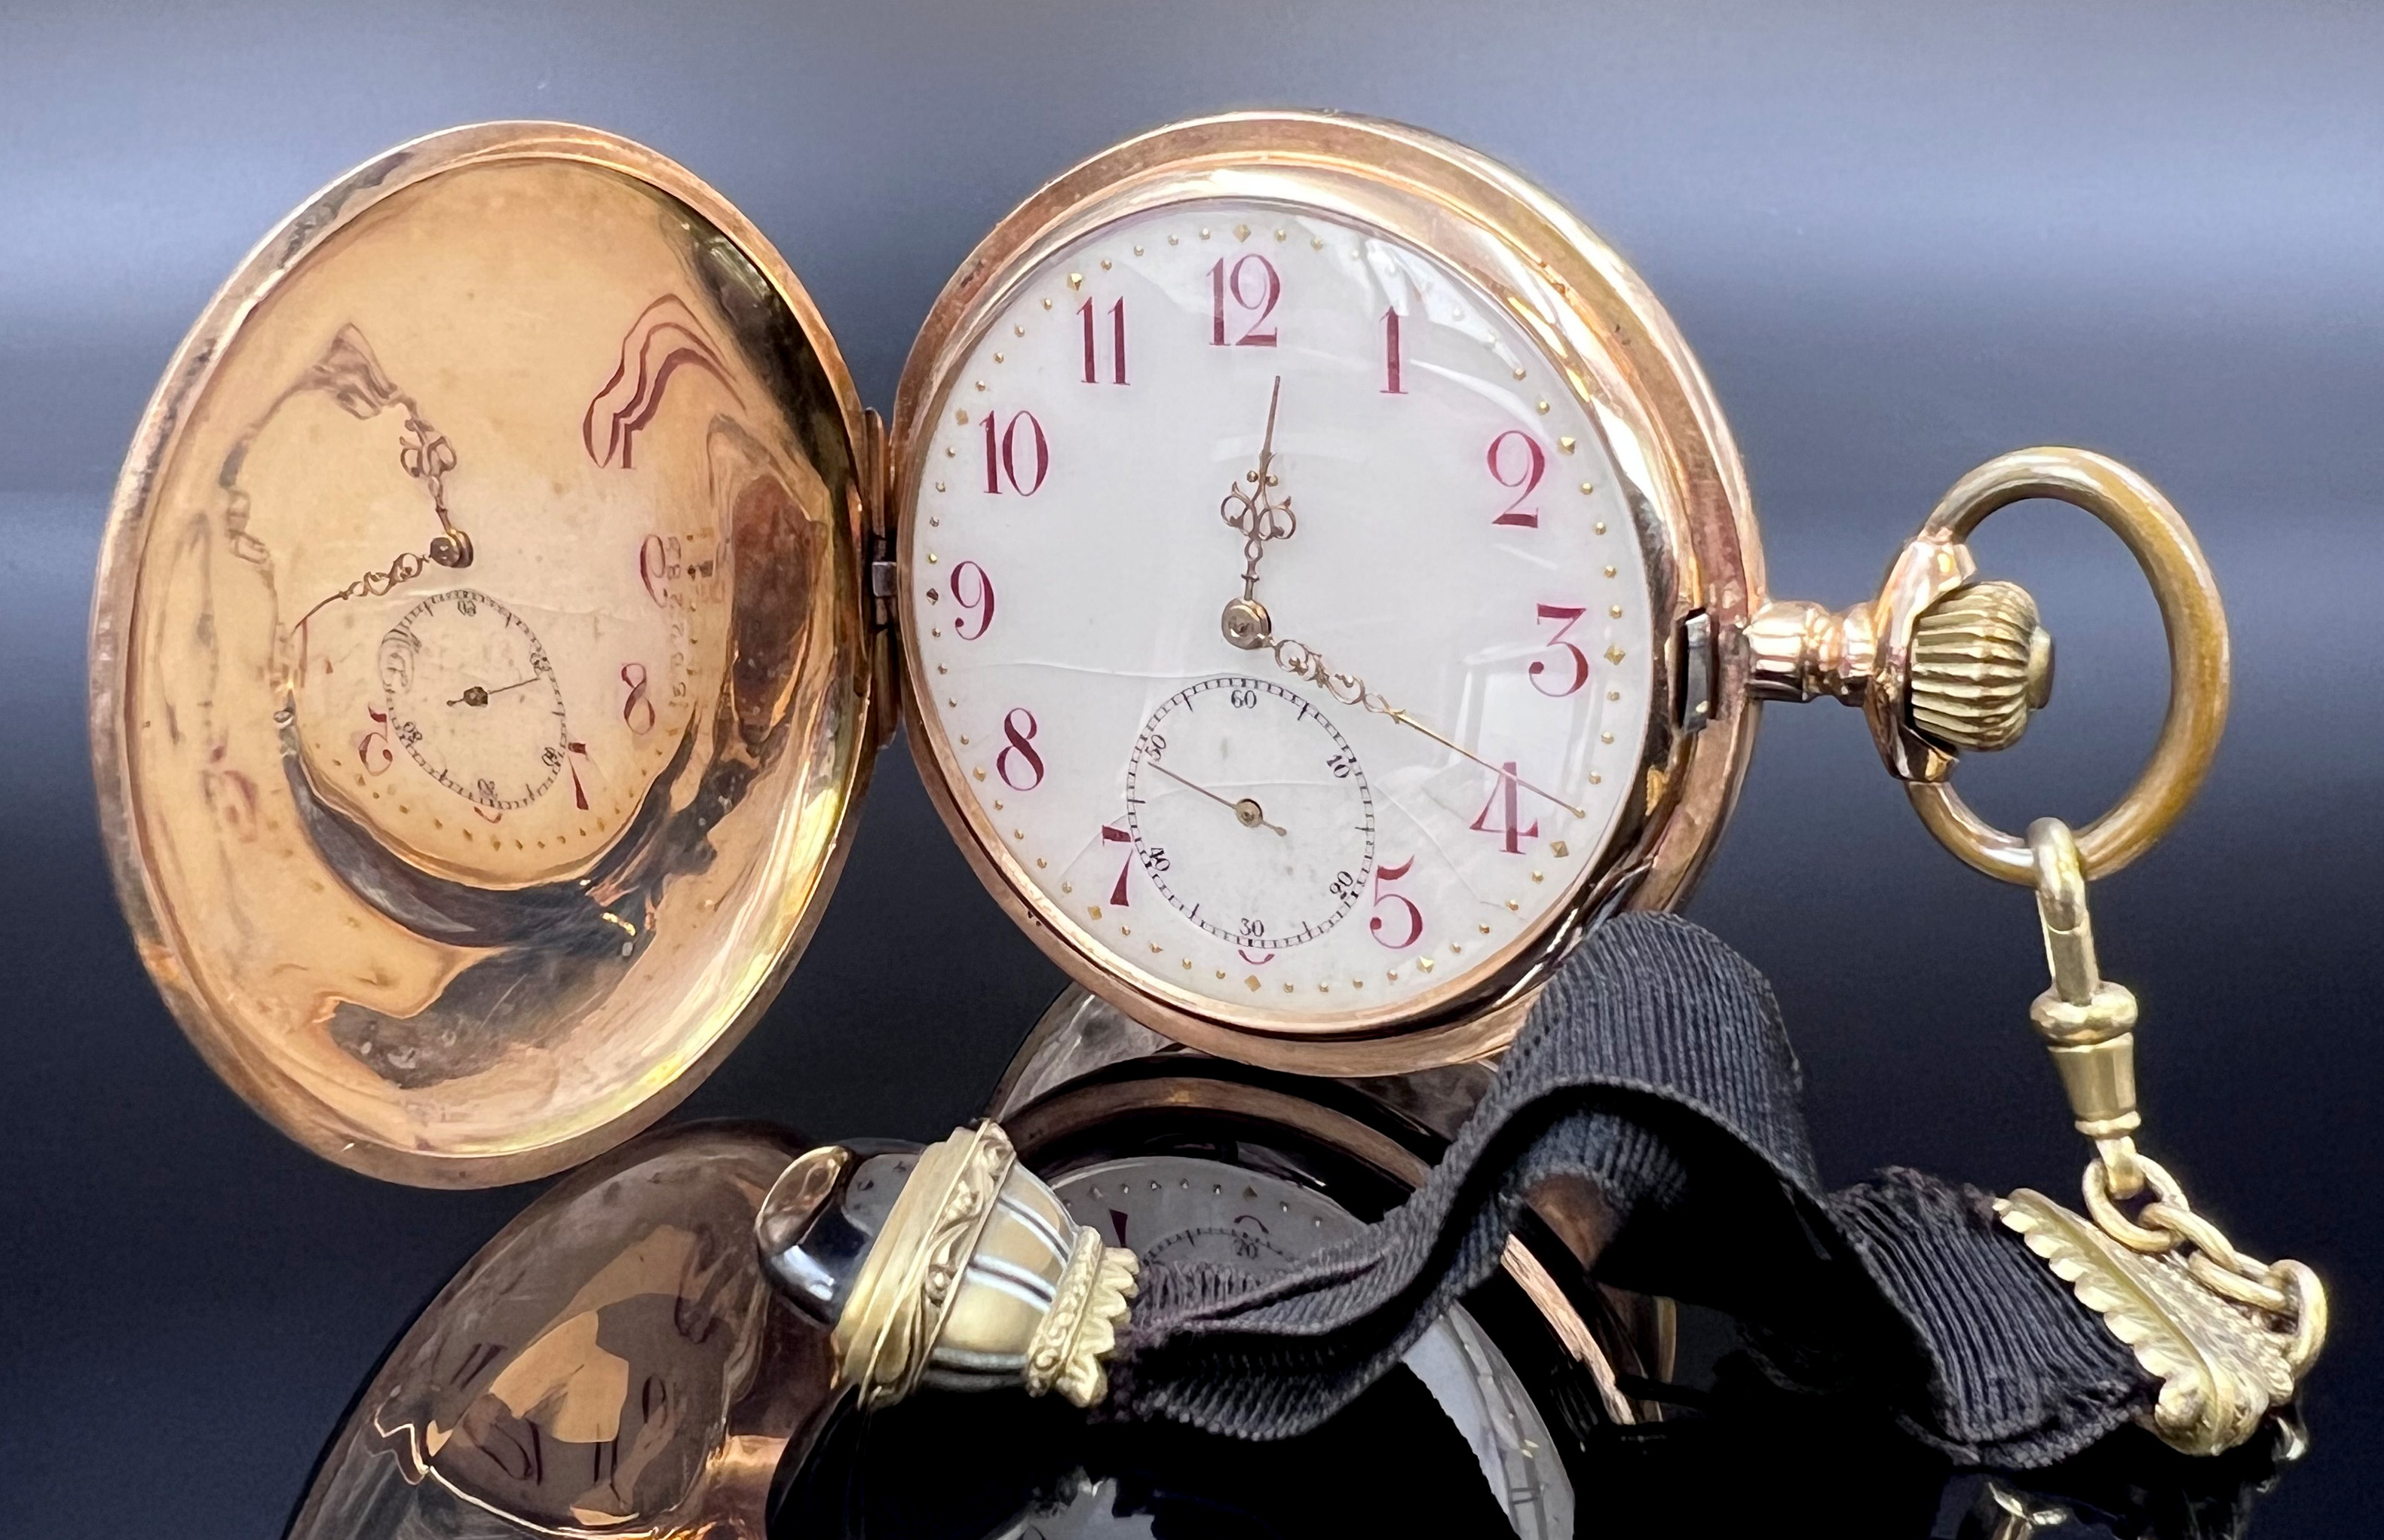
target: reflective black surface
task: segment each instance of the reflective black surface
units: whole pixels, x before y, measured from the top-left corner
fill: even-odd
[[[1513,1533],[1483,1487],[1470,1454],[1411,1374],[1399,1371],[1317,1433],[1271,1445],[1235,1443],[1179,1427],[1100,1425],[1062,1408],[1015,1397],[923,1397],[869,1420],[849,1415],[832,1426],[789,1486],[771,1527],[776,1538],[899,1536],[905,1540],[1248,1540],[1347,1534],[1509,1540]],[[2244,1534],[2295,1435],[2279,1430],[2220,1460],[2189,1459],[2132,1431],[2053,1470],[2019,1475],[1960,1471],[1857,1410],[1777,1390],[1734,1360],[1707,1391],[1677,1390],[1669,1420],[1643,1427],[1583,1430],[1564,1457],[1582,1501],[1575,1533],[1583,1536],[1833,1534],[1959,1540],[2016,1540],[1993,1528],[2014,1506],[2042,1518],[2042,1534],[2132,1540],[2229,1540]]]

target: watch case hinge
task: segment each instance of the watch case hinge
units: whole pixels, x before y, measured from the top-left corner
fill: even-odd
[[[865,544],[867,592],[874,628],[883,631],[891,627],[898,577],[893,553],[890,523],[890,446],[882,417],[874,410],[863,411],[863,474],[866,512]]]
[[[1677,721],[1681,730],[1694,734],[1709,725],[1714,714],[1718,660],[1711,615],[1700,609],[1684,616],[1680,627],[1681,687]]]

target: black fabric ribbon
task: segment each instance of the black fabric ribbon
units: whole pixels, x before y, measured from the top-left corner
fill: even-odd
[[[2059,1281],[1993,1218],[1986,1194],[1899,1169],[1838,1193],[1822,1193],[1798,1105],[1802,1080],[1769,986],[1753,966],[1703,929],[1672,915],[1622,914],[1598,926],[1543,993],[1484,1099],[1422,1188],[1381,1222],[1283,1275],[1261,1280],[1209,1264],[1149,1265],[1111,1371],[1110,1416],[1173,1420],[1211,1432],[1265,1440],[1314,1429],[1391,1369],[1436,1317],[1491,1275],[1531,1190],[1544,1179],[1570,1176],[1593,1183],[1618,1223],[1596,1268],[1604,1281],[1731,1312],[1769,1372],[1789,1384],[1875,1397],[1912,1434],[1962,1463],[2034,1469],[2084,1449],[2148,1402],[2156,1386]]]

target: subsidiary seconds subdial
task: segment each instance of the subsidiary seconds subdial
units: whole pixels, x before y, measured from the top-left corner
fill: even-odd
[[[1372,872],[1375,816],[1371,790],[1355,751],[1323,713],[1299,692],[1269,680],[1230,675],[1199,681],[1169,698],[1144,723],[1127,768],[1127,820],[1139,861],[1154,888],[1180,913],[1205,931],[1246,951],[1269,951],[1295,947],[1325,934],[1355,906]]]

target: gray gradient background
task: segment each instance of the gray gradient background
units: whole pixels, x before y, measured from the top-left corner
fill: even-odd
[[[2339,1335],[2309,1397],[2316,1452],[2264,1509],[2264,1533],[2353,1534],[2384,1492],[2378,1329],[2377,946],[2378,482],[2384,482],[2384,12],[2323,5],[1866,6],[1238,5],[511,6],[29,5],[0,10],[0,931],[6,1120],[0,1154],[0,1529],[253,1536],[275,1532],[354,1386],[426,1296],[529,1195],[416,1193],[350,1176],[283,1142],[209,1077],[160,1007],[126,941],[96,840],[82,717],[87,586],[110,482],[150,386],[184,327],[249,245],[318,184],[393,142],[466,119],[552,116],[644,139],[711,180],[780,244],[834,325],[867,400],[882,408],[931,296],[985,229],[1051,172],[1143,126],[1226,106],[1298,102],[1407,118],[1469,143],[1545,182],[1617,243],[1659,292],[1706,364],[1746,453],[1779,594],[1852,602],[1955,476],[2007,447],[2068,441],[2121,455],[2167,489],[2205,541],[2235,620],[2237,704],[2229,741],[2198,807],[2153,857],[2095,889],[2106,968],[2140,991],[2149,1141],[2246,1245],[2305,1256],[2333,1280]],[[1989,1186],[2069,1186],[2080,1157],[2024,1012],[2043,978],[2028,895],[1976,877],[1932,846],[1879,768],[1856,714],[1829,704],[1773,711],[1733,829],[1693,911],[1772,974],[1803,1051],[1820,1158],[1833,1182],[1905,1161]],[[761,1113],[812,1130],[934,1136],[974,1109],[1059,978],[968,876],[899,751],[882,770],[842,888],[794,983],[688,1114]],[[2026,507],[1995,521],[1981,554],[2035,589],[2064,647],[2060,698],[2020,751],[1963,775],[1992,815],[2088,817],[2124,784],[2157,727],[2163,683],[2155,616],[2122,550],[2079,515]]]

